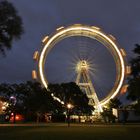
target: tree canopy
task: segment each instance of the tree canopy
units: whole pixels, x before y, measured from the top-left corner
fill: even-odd
[[[131,74],[128,80],[129,87],[128,88],[128,95],[127,97],[129,100],[136,101],[136,103],[137,104],[133,105],[136,110],[136,113],[140,114],[140,45],[138,44],[134,45],[136,46],[134,50],[133,51],[135,55],[135,57],[131,59],[130,63],[131,65],[131,70],[132,68]]]
[[[91,114],[94,109],[92,105],[91,107],[88,103],[89,103],[89,99],[87,98],[86,94],[84,94],[76,83],[72,82],[68,83],[56,84],[51,84],[47,87],[49,88],[51,92],[53,92],[55,96],[60,98],[66,105],[69,103],[71,103],[73,106],[72,113],[75,114]]]
[[[1,0],[3,1],[0,1],[0,53],[5,54],[6,49],[11,49],[12,45],[13,38],[14,39],[18,39],[22,36],[21,35],[23,32],[22,20],[14,6],[9,2],[5,0]]]
[[[14,112],[26,115],[27,114],[31,114],[29,113],[36,115],[37,112],[42,112],[40,113],[49,112],[54,112],[59,108],[60,104],[56,101],[53,100],[53,99],[47,90],[41,87],[41,86],[38,82],[34,82],[28,81],[26,83],[16,84],[0,84],[0,97],[5,99],[9,104],[8,108],[4,111],[6,111],[6,113],[11,112],[9,113]],[[12,100],[15,99],[16,101]],[[15,102],[17,103],[14,103]]]
[[[128,90],[128,94],[127,98],[133,100],[139,100],[140,98],[140,45],[138,44],[134,45],[136,46],[134,50],[133,51],[135,55],[135,57],[131,59],[130,63],[131,67],[131,73],[128,79],[128,83],[129,85]]]
[[[71,82],[72,83],[55,84],[51,84],[48,86],[50,90],[47,90],[41,86],[41,84],[37,82],[27,81],[26,83],[16,84],[0,84],[0,98],[4,100],[9,103],[8,107],[5,111],[6,113],[10,113],[14,112],[14,114],[19,113],[19,114],[23,114],[27,119],[31,120],[32,118],[29,117],[34,116],[34,121],[38,114],[42,114],[42,116],[46,113],[50,113],[54,115],[64,115],[64,112],[67,112],[67,104],[70,103],[74,106],[71,110],[71,114],[81,115],[84,114],[90,115],[94,109],[93,106],[88,105],[89,100],[88,99],[86,95],[80,89],[75,83]],[[63,104],[54,99],[51,95],[52,93],[57,97],[65,103]]]
[[[115,99],[110,99],[109,103],[107,105],[109,110],[112,110],[113,108],[117,108],[116,109],[120,107],[122,103],[120,101],[118,98],[113,98]]]

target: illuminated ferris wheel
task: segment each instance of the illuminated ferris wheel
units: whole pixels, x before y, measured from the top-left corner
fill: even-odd
[[[36,50],[33,57],[38,62],[37,64],[38,72],[35,70],[32,71],[32,75],[35,80],[38,77],[46,89],[48,88],[48,82],[53,83],[76,82],[86,95],[89,99],[89,104],[95,106],[98,112],[102,112],[102,107],[106,104],[120,92],[125,92],[128,85],[123,85],[124,83],[125,76],[130,73],[130,67],[125,65],[125,58],[126,54],[123,49],[119,49],[115,39],[112,35],[107,35],[99,28],[94,26],[90,26],[78,24],[74,24],[65,28],[63,27],[58,28],[54,34],[45,37],[42,41],[43,44],[40,53]],[[54,96],[53,97],[62,103],[65,103],[58,98]]]

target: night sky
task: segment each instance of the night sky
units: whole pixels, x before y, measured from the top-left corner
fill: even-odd
[[[0,83],[7,82],[12,83],[23,82],[31,79],[31,72],[34,67],[34,63],[32,58],[34,51],[39,49],[41,45],[41,41],[43,37],[50,34],[55,31],[55,29],[61,26],[65,26],[77,23],[92,25],[98,26],[103,29],[106,33],[111,34],[117,38],[117,42],[119,43],[121,47],[125,49],[128,54],[128,60],[132,56],[131,51],[136,43],[140,43],[140,15],[139,17],[140,9],[140,0],[115,0],[117,1],[109,0],[9,0],[15,6],[18,11],[18,14],[23,18],[23,24],[25,32],[22,36],[20,40],[13,42],[13,48],[9,51],[7,51],[7,57],[0,56]]]

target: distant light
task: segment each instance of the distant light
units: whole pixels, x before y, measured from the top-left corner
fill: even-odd
[[[125,94],[127,91],[129,85],[127,84],[123,86],[120,92],[121,94]]]
[[[72,104],[68,103],[70,104],[67,104],[67,108],[70,109],[73,107]]]
[[[114,108],[112,110],[113,115],[117,118],[118,118],[118,110]]]
[[[97,30],[101,30],[99,27],[93,26],[92,27],[92,28]]]
[[[95,113],[96,112],[92,111],[92,115],[95,115]]]
[[[126,66],[126,73],[127,75],[131,74],[131,66]]]
[[[64,105],[64,103],[65,102],[61,101],[61,104]]]
[[[42,39],[42,43],[44,43],[48,40],[49,36],[45,36],[43,40]]]
[[[11,99],[14,100],[12,99],[16,100],[17,99],[13,96],[11,96],[10,99]]]
[[[114,42],[116,39],[113,35],[109,34],[109,36],[108,34],[109,38],[113,40]]]
[[[15,115],[13,114],[15,113],[11,113],[11,116]]]
[[[60,27],[56,29],[58,31],[64,28],[63,26]]]
[[[81,26],[83,24],[75,24],[72,26]]]
[[[36,70],[33,70],[32,73],[32,77],[33,79],[37,79],[37,75]]]
[[[125,50],[121,48],[120,51],[123,57],[124,56],[125,58],[126,54]]]
[[[23,115],[19,114],[16,114],[15,116],[15,120],[18,121],[23,121],[24,119]],[[11,120],[13,123],[14,119],[14,117],[13,114],[10,118],[10,122]]]
[[[7,108],[4,106],[2,106],[2,110],[5,110]]]
[[[59,99],[59,98],[55,96],[53,95],[55,94],[51,93],[52,98],[55,100],[56,100],[63,105],[64,105],[64,102]]]
[[[39,56],[39,52],[37,51],[35,51],[33,57],[34,60],[38,60]]]
[[[20,117],[17,115],[16,116],[16,120],[19,120]]]

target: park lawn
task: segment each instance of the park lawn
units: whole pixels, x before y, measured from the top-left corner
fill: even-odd
[[[121,125],[117,126],[113,125],[107,125],[101,126],[103,125],[93,126],[95,125],[91,126],[73,126],[69,127],[65,126],[8,126],[0,127],[0,140],[135,140],[140,139],[140,126],[136,125],[134,126],[128,125],[130,126],[125,125]]]

